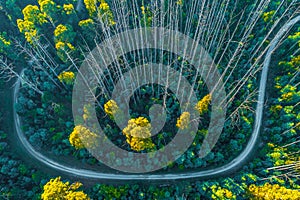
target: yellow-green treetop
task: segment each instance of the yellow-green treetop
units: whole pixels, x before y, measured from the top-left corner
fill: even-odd
[[[228,199],[232,200],[236,199],[236,195],[233,195],[233,193],[227,189],[219,187],[215,185],[211,187],[212,191],[211,199],[212,197],[212,199],[221,200],[230,200]]]
[[[197,106],[196,104],[195,108],[199,113],[200,115],[206,113],[208,111],[208,107],[211,101],[211,95],[209,94],[205,96],[197,103]]]
[[[129,120],[128,123],[127,127],[124,128],[122,132],[126,136],[126,140],[127,142],[133,150],[137,151],[141,151],[147,149],[153,149],[155,146],[152,141],[150,137],[151,137],[151,125],[147,119],[143,117],[139,117],[139,118]]]
[[[81,125],[77,125],[74,129],[72,133],[70,134],[69,139],[70,144],[77,149],[81,149],[85,147],[90,148],[95,147],[97,144],[97,135],[89,130],[89,129]]]
[[[183,112],[179,118],[177,120],[176,126],[180,129],[185,129],[189,127],[190,121],[190,113],[188,112]]]
[[[70,183],[69,182],[65,182],[65,183],[61,181],[61,177],[56,177],[58,178],[52,179],[43,186],[43,192],[41,196],[41,200],[53,200],[57,199],[58,200],[89,200],[90,198],[82,191],[75,191],[78,190],[82,185],[82,183],[78,182],[76,182],[70,185]]]
[[[75,74],[73,72],[69,71],[67,72],[63,72],[58,75],[58,80],[59,78],[60,82],[64,83],[68,85],[72,85],[74,81],[75,77]]]
[[[109,100],[108,102],[104,104],[104,109],[105,113],[111,117],[112,118],[119,110],[119,108],[117,104],[114,100]]]
[[[104,0],[84,0],[84,3],[87,10],[90,16],[90,17],[95,18],[93,17],[98,17],[99,20],[100,18],[102,22],[109,26],[115,25],[116,23],[114,20],[113,14],[108,3]],[[99,6],[96,5],[99,4]]]
[[[251,199],[256,200],[273,200],[277,199],[286,200],[298,200],[300,196],[300,191],[295,189],[289,189],[283,186],[281,186],[277,184],[273,184],[265,183],[265,184],[261,186],[257,186],[253,184],[248,187],[248,191]]]

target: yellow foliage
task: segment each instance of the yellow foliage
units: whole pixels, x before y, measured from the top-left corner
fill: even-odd
[[[99,8],[104,11],[109,11],[109,7],[110,8],[108,4],[105,2],[104,2],[100,4]]]
[[[114,100],[110,100],[104,105],[104,109],[105,113],[111,117],[112,117],[117,114],[117,113],[119,110],[119,108],[117,104]]]
[[[34,18],[40,11],[38,7],[39,6],[33,5],[35,6],[31,5],[27,5],[22,11],[22,12],[24,16],[24,20],[33,21],[34,21]]]
[[[116,24],[116,23],[113,18],[113,14],[111,10],[110,9],[109,5],[103,0],[102,0],[100,5],[99,8],[98,17],[105,23],[107,24],[105,25],[112,26]]]
[[[54,31],[55,40],[56,42],[55,47],[58,51],[62,50],[64,51],[68,50],[68,49],[72,51],[76,49],[75,48],[70,42],[71,41],[73,36],[72,33],[72,27],[67,26],[62,24],[59,24]]]
[[[35,6],[31,5],[27,5],[22,11],[22,12],[24,16],[24,21],[28,21],[32,22],[36,24],[42,24],[47,22],[47,21],[44,14],[42,14],[38,7],[39,6],[33,5]]]
[[[276,106],[272,106],[270,109],[271,112],[276,113],[280,111],[280,109],[281,111],[283,107],[280,105],[274,105]]]
[[[253,184],[248,187],[248,191],[252,200],[272,200],[279,199],[294,200],[298,200],[300,195],[300,190],[288,189],[283,186],[280,186],[277,184],[272,185],[268,183],[266,183],[262,186],[257,186]]]
[[[75,50],[75,48],[72,44],[67,42],[62,42],[60,41],[55,44],[55,48],[58,50],[65,50],[70,49],[71,50]]]
[[[281,153],[279,152],[274,152],[269,155],[272,157],[272,158],[277,160],[278,159],[281,157]]]
[[[147,119],[143,117],[140,117],[136,119],[130,119],[128,122],[128,126],[123,129],[123,133],[126,135],[129,135],[133,137],[146,138],[151,137],[151,125]]]
[[[189,127],[190,119],[190,113],[188,112],[183,112],[179,118],[178,117],[176,126],[180,129],[185,129]]]
[[[288,92],[283,94],[282,93],[281,99],[284,100],[288,101],[292,99],[291,98],[293,97],[293,92]]]
[[[183,4],[183,0],[177,0],[176,4],[182,6]]]
[[[274,148],[276,146],[272,143],[267,143],[267,146],[271,148]]]
[[[7,53],[7,51],[10,45],[11,45],[11,42],[8,38],[7,40],[7,35],[4,31],[3,35],[1,32],[0,35],[0,53],[5,52]]]
[[[70,72],[63,72],[58,75],[58,79],[61,80],[59,81],[65,83],[69,85],[73,84],[75,78],[75,74],[73,72],[69,71]]]
[[[280,90],[281,94],[282,94],[280,98],[279,99],[280,103],[281,101],[288,102],[290,101],[293,100],[294,96],[298,96],[300,93],[300,92],[297,92],[297,87],[290,85],[286,85],[285,87]]]
[[[136,119],[135,118],[133,122],[138,126],[145,127],[150,130],[151,129],[151,125],[147,119],[143,117],[140,117]]]
[[[36,27],[34,27],[38,24],[41,25],[47,22],[45,14],[41,13],[41,12],[38,7],[39,6],[33,5],[28,5],[22,10],[23,16],[24,14],[24,19],[17,19],[17,24],[18,28],[21,33],[24,33],[26,40],[31,44],[33,44],[34,40],[34,38],[37,38],[38,33]]]
[[[83,118],[85,122],[90,116],[90,110],[93,109],[91,105],[89,104],[85,105],[84,104],[83,114]]]
[[[288,38],[294,40],[298,39],[300,39],[300,31],[298,32],[297,32],[293,35],[288,36]],[[300,40],[299,40],[299,44],[300,44]]]
[[[0,33],[0,41],[6,46],[8,46],[12,43],[2,35]]]
[[[78,182],[76,182],[70,185],[70,183],[69,182],[65,182],[65,183],[61,181],[61,177],[57,177],[57,178],[51,180],[43,186],[43,190],[44,190],[41,196],[41,200],[56,200],[54,199],[65,200],[77,199],[80,200],[89,200],[90,198],[82,191],[75,191],[78,189],[82,186],[82,184]]]
[[[141,6],[142,16],[143,14],[141,21],[141,25],[144,26],[148,27],[151,26],[153,18],[153,14],[149,8],[148,5],[146,8],[143,4],[143,6]]]
[[[145,6],[141,6],[142,14],[145,15]]]
[[[17,19],[17,23],[19,31],[22,33],[25,31],[29,31],[34,29],[34,23],[30,21],[25,21],[21,19]]]
[[[59,42],[61,41],[57,42],[55,45],[55,48],[58,50],[66,48],[65,47],[65,43],[63,42]]]
[[[212,190],[213,194],[211,196],[212,199],[223,200],[232,199],[236,199],[236,195],[233,195],[232,192],[227,189],[215,186],[212,186]]]
[[[96,12],[97,9],[96,8],[97,0],[84,0],[84,5],[85,3],[86,8],[88,11],[90,16],[94,16]]]
[[[63,34],[67,31],[68,31],[68,29],[65,25],[59,24],[54,31],[54,36],[57,37],[58,37]]]
[[[67,15],[69,15],[73,13],[74,12],[74,8],[73,4],[65,4],[64,3],[63,8]]]
[[[201,114],[199,115],[203,114],[208,111],[208,107],[211,101],[211,95],[209,94],[207,95],[200,100],[195,107],[195,109]]]
[[[104,1],[106,0],[84,0],[84,2],[85,6],[89,13],[90,17],[98,17],[104,23],[109,26],[115,25],[116,23],[113,18],[113,14],[107,2]],[[99,7],[97,7],[97,4],[100,3]]]
[[[130,137],[126,136],[126,142],[130,145],[133,150],[137,151],[141,151],[146,149],[149,150],[154,149],[155,146],[152,141],[151,138],[143,139],[132,137]]]
[[[87,20],[83,20],[79,21],[78,25],[81,27],[86,27],[92,25],[94,23],[92,19],[85,19]]]
[[[67,42],[68,43],[65,43],[70,50],[75,50],[75,48],[72,44]]]
[[[25,32],[25,37],[27,41],[31,44],[33,44],[34,40],[37,39],[37,30],[33,30]]]
[[[56,3],[54,1],[50,0],[40,0],[39,3],[42,13],[43,12],[47,13],[52,10],[56,7]]]
[[[291,64],[294,66],[299,66],[300,64],[300,55],[297,56],[292,58],[291,60]],[[299,33],[300,33],[300,32],[299,31]]]
[[[122,132],[126,136],[126,140],[133,150],[137,151],[141,151],[147,149],[153,149],[155,146],[152,141],[150,137],[151,137],[151,125],[147,119],[143,117],[138,117],[140,118],[128,120],[128,126],[124,128]]]
[[[77,149],[81,149],[85,147],[89,148],[94,147],[97,145],[97,135],[89,130],[89,129],[81,125],[77,125],[74,129],[72,133],[70,134],[69,139],[70,144]],[[84,142],[84,145],[81,139],[82,138]]]
[[[77,192],[72,192],[67,194],[65,197],[66,200],[80,200],[91,199],[86,195],[88,194],[86,194],[82,191],[75,191]]]
[[[274,10],[272,11],[263,13],[263,17],[262,15],[264,21],[267,22],[269,22],[273,16],[275,12]]]
[[[80,132],[82,128],[81,126],[76,126],[71,134],[70,133],[69,140],[70,144],[77,149],[81,149],[84,148],[84,145],[81,140],[79,136]]]

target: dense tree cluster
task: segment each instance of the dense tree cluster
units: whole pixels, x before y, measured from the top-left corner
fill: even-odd
[[[72,9],[76,7],[74,1],[65,1],[61,3],[48,1],[39,1],[37,6],[40,11],[32,12],[32,18],[38,17],[39,13],[45,13],[50,32],[44,27],[39,28],[40,33],[46,36],[56,50],[58,55],[61,60],[50,59],[49,64],[53,62],[55,66],[46,65],[46,67],[52,69],[53,75],[52,80],[48,80],[49,77],[42,77],[47,82],[41,86],[37,85],[38,89],[44,94],[42,98],[43,104],[43,108],[38,108],[40,97],[37,97],[36,101],[32,106],[36,106],[36,116],[40,117],[44,117],[43,121],[47,121],[44,129],[38,131],[32,136],[32,141],[36,141],[36,145],[43,146],[43,142],[49,139],[49,134],[45,133],[45,129],[54,134],[51,138],[52,143],[59,146],[59,148],[53,147],[52,151],[59,152],[67,155],[74,151],[73,149],[68,149],[68,136],[72,131],[72,121],[70,113],[65,110],[70,107],[66,101],[55,97],[50,97],[49,93],[54,93],[56,86],[61,87],[62,91],[56,96],[71,95],[71,89],[66,87],[67,91],[64,91],[60,84],[71,85],[74,76],[72,71],[76,71],[77,63],[70,54],[74,48],[74,52],[86,45],[93,46],[93,42],[89,42],[89,37],[93,37],[96,30],[103,31],[103,24],[99,26],[102,20],[95,16],[105,10],[110,14],[104,14],[108,16],[112,13],[110,2],[100,1],[83,1],[87,12],[83,15]],[[176,161],[176,166],[181,169],[199,167],[206,167],[212,164],[217,166],[223,164],[223,158],[233,159],[242,149],[252,131],[253,113],[248,108],[255,105],[253,100],[248,102],[242,98],[231,103],[228,112],[234,111],[232,115],[228,117],[234,120],[226,122],[224,132],[220,139],[216,149],[211,152],[207,158],[200,159],[195,156],[201,147],[201,143],[207,134],[208,120],[202,120],[202,124],[196,135],[195,141],[188,151]],[[166,117],[169,119],[166,127],[155,137],[149,138],[156,147],[159,148],[168,143],[175,135],[171,132],[180,126],[186,127],[187,115],[181,115],[178,109],[179,103],[172,99],[159,104],[165,104],[170,108],[169,112],[174,114]],[[126,139],[132,144],[138,144],[140,140],[131,139],[123,135],[122,131],[115,127],[114,123],[105,118],[101,118],[104,124],[102,127],[111,140],[119,146],[123,146]],[[199,112],[202,119],[209,119],[211,95],[204,96],[201,90],[198,95],[203,97],[195,107]],[[105,98],[99,99],[100,105],[104,107],[104,112],[112,119],[113,112],[115,115],[119,107],[114,104],[113,100],[107,101]],[[152,20],[154,11],[150,4],[146,3],[140,6],[141,20],[145,15]],[[183,72],[188,71],[192,67],[188,62],[178,57],[174,57],[177,64],[175,67],[183,66]],[[31,105],[31,101],[26,102],[26,99],[18,104],[18,113],[26,117],[31,115],[25,111],[27,105],[22,105],[22,103]],[[248,94],[248,88],[252,93],[255,89],[254,84],[256,80],[251,80],[241,91],[241,96]],[[40,71],[38,75],[34,71],[28,73],[33,81],[37,80],[44,75]],[[59,123],[67,127],[67,131],[60,127],[56,127],[51,123],[59,115]],[[146,91],[141,90],[140,95],[149,95],[152,93],[149,86]],[[26,125],[26,130],[33,126],[38,127],[37,120]],[[136,107],[148,109],[149,107],[146,101]],[[138,111],[131,113],[133,119],[139,118]],[[83,123],[88,119],[89,113],[83,113]],[[119,58],[123,61],[128,60],[133,63],[138,62],[130,58]],[[202,88],[206,87],[202,80],[198,80]],[[177,2],[178,7],[184,6],[184,2]],[[84,154],[84,150],[79,152],[83,153],[72,153],[78,156]],[[243,68],[241,68],[235,74],[243,73]],[[40,48],[39,43],[36,46],[32,45],[33,49]],[[44,111],[51,110],[49,115]],[[85,38],[83,42],[77,38]],[[83,54],[79,54],[79,58],[84,57]],[[50,99],[51,104],[45,101]],[[235,134],[238,128],[240,133]],[[25,98],[30,99],[33,97],[29,96]],[[38,42],[46,42],[43,40],[39,40]],[[67,65],[71,66],[66,70]],[[146,26],[151,26],[151,22]],[[46,64],[46,59],[42,64]],[[32,132],[28,130],[28,135]],[[44,51],[42,48],[38,51]],[[158,56],[150,56],[154,58]],[[42,142],[38,142],[39,138]],[[74,13],[78,15],[73,16]],[[58,20],[53,21],[54,18]]]
[[[81,10],[77,0],[31,0],[27,2],[16,0],[0,2],[0,18],[6,16],[0,31],[0,67],[13,74],[13,65],[24,66],[24,75],[20,77],[22,84],[15,106],[17,112],[21,118],[21,128],[30,143],[37,149],[61,160],[74,161],[74,166],[79,168],[83,165],[108,170],[84,149],[95,144],[97,136],[85,126],[90,116],[90,110],[95,107],[87,104],[82,109],[82,124],[74,127],[71,109],[72,87],[78,67],[85,58],[87,52],[116,30],[119,22],[118,15],[122,12],[109,0],[83,0]],[[258,152],[230,178],[220,177],[207,180],[196,180],[154,185],[146,183],[130,183],[114,185],[96,184],[80,192],[81,183],[62,181],[60,177],[52,178],[29,166],[13,154],[7,137],[11,135],[0,126],[0,199],[138,199],[297,199],[299,195],[299,156],[300,106],[299,75],[300,57],[299,53],[300,33],[296,26],[273,54],[267,90],[268,97]],[[203,42],[209,44],[213,38],[227,38],[231,41],[218,46],[212,43],[209,47],[213,55],[219,48],[221,52],[213,58],[217,60],[224,53],[226,58],[218,62],[218,70],[224,74],[225,87],[229,97],[228,108],[224,129],[215,148],[204,158],[199,159],[198,155],[203,139],[207,137],[212,96],[208,92],[203,78],[197,78],[192,65],[185,59],[167,52],[158,53],[153,50],[139,51],[118,58],[118,63],[107,67],[114,73],[104,75],[113,77],[104,84],[117,81],[119,72],[115,69],[116,65],[123,73],[130,67],[151,62],[162,62],[182,71],[182,75],[190,81],[196,80],[197,97],[201,97],[195,108],[200,114],[201,122],[194,141],[189,149],[173,163],[161,170],[193,170],[217,167],[228,163],[244,149],[253,128],[256,93],[259,67],[248,69],[249,65],[259,66],[261,55],[254,50],[260,46],[267,47],[273,35],[272,25],[284,23],[285,17],[279,17],[287,10],[284,16],[289,16],[295,8],[289,7],[290,1],[282,2],[275,0],[258,12],[260,17],[252,34],[245,33],[243,24],[231,19],[230,13],[226,14],[220,26],[237,35],[216,32],[203,25],[203,36],[209,33],[209,40]],[[179,101],[170,94],[164,99],[161,94],[168,93],[165,88],[161,88],[155,85],[148,85],[138,90],[130,100],[130,119],[125,128],[121,130],[115,125],[114,116],[120,117],[120,109],[116,102],[99,93],[97,97],[96,111],[101,127],[112,142],[123,149],[144,152],[160,149],[171,141],[174,136],[173,130],[188,128],[191,116],[179,108]],[[159,14],[155,6],[148,0],[139,2],[134,11],[128,11],[126,21],[145,27],[157,25]],[[178,30],[190,30],[190,37],[193,37],[200,16],[196,15],[190,18],[191,28],[183,25],[189,16],[189,7],[194,2],[187,0],[165,1],[173,5],[183,19],[178,19]],[[148,117],[150,106],[155,104],[165,106],[167,123],[157,135],[151,136],[152,127]],[[251,4],[251,8],[256,9],[256,4],[242,1],[233,4],[227,8],[246,16],[250,11],[244,8],[244,3]],[[4,93],[1,87],[0,96],[3,100],[12,95]],[[0,108],[0,120],[11,120],[3,115],[3,108]],[[237,26],[232,29],[225,26],[228,21]],[[242,50],[233,55],[234,48]],[[246,40],[239,40],[245,34]],[[241,21],[249,19],[242,16]],[[18,59],[16,53],[21,53]],[[141,60],[140,55],[146,55]],[[246,79],[244,74],[250,74]],[[125,61],[131,64],[124,65]],[[0,86],[4,85],[1,79]]]

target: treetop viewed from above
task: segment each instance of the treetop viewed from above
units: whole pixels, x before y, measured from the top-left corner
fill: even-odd
[[[186,199],[245,200],[300,200],[300,75],[300,0],[159,0],[1,0],[0,5],[0,97],[1,101],[0,114],[0,199],[84,200],[105,199],[151,199],[182,200]]]

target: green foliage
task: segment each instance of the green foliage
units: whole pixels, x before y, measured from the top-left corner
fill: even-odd
[[[20,164],[18,170],[19,168],[19,170],[22,175],[26,175],[28,173],[28,169],[26,165],[22,164]]]
[[[121,199],[121,197],[123,197],[127,195],[129,188],[130,187],[126,185],[126,186],[115,187],[110,185],[99,185],[98,192],[98,193],[106,199]]]
[[[8,11],[7,13],[10,20],[15,21],[16,17],[22,16],[21,15],[21,10],[18,4],[18,0],[6,0],[4,5],[2,6],[4,6],[6,11]],[[1,2],[0,4],[1,6]]]
[[[297,144],[298,137],[297,139],[298,128],[300,124],[299,116],[299,108],[298,104],[300,99],[298,87],[299,83],[299,76],[295,75],[299,70],[299,58],[298,46],[293,44],[298,41],[296,36],[297,32],[289,36],[282,44],[281,49],[286,49],[286,51],[279,51],[277,57],[280,58],[278,65],[271,66],[272,76],[274,77],[273,88],[270,92],[269,112],[267,112],[267,118],[265,132],[263,137],[268,146],[263,149],[262,154],[266,155],[263,162],[263,167],[270,169],[261,174],[265,176],[269,176],[273,184],[266,183],[259,185],[250,185],[249,192],[252,199],[298,199],[294,196],[299,196],[298,185],[294,183],[298,181],[292,176],[289,175],[297,169],[297,162],[299,162],[299,147]],[[286,180],[280,179],[282,177],[290,177]],[[293,55],[290,54],[289,51],[294,51]],[[296,141],[296,145],[292,143]]]

